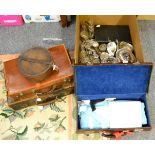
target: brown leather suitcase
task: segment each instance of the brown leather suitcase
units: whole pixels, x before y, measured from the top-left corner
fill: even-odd
[[[43,81],[38,83],[31,81],[25,77],[21,74],[17,65],[17,62],[18,58],[17,58],[4,62],[4,69],[6,81],[6,85],[8,97],[8,105],[12,108],[17,110],[18,109],[24,108],[33,105],[45,105],[53,102],[58,98],[69,94],[73,92],[74,85],[73,82],[73,70],[70,58],[66,49],[64,45],[59,45],[48,49],[53,58],[54,62],[59,68],[59,73],[55,72],[53,73],[47,78]]]

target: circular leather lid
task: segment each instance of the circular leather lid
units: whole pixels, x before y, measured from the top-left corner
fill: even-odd
[[[53,64],[52,58],[48,50],[44,48],[40,47],[36,47],[32,48],[24,52],[19,56],[18,61],[18,66],[21,72],[26,76],[35,76],[43,74],[50,69]]]

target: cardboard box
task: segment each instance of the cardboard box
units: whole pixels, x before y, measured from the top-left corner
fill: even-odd
[[[59,22],[60,20],[60,15],[23,15],[23,20],[24,18],[25,23],[38,22]]]
[[[85,130],[80,128],[79,121],[79,116],[77,122],[77,133],[84,133],[99,132],[103,133],[107,131],[113,133],[123,131],[124,133],[127,131],[133,131],[150,130],[151,126],[146,98],[147,93],[152,69],[152,63],[145,63],[141,46],[136,16],[126,16],[122,15],[116,16],[118,15],[110,16],[106,15],[100,16],[95,15],[89,16],[85,15],[83,16],[77,16],[76,27],[76,33],[75,48],[74,55],[75,63],[74,67],[75,77],[75,92],[77,100],[98,100],[108,98],[115,98],[119,100],[134,100],[143,101],[145,105],[145,112],[147,119],[147,124],[139,128],[113,128],[115,129],[110,128],[97,130]],[[140,64],[108,64],[90,65],[88,66],[79,64],[80,40],[80,24],[88,20],[92,20],[94,23],[94,25],[125,25],[129,26],[132,43],[134,47],[134,53]]]
[[[76,28],[75,49],[74,56],[75,60],[75,64],[77,64],[79,63],[79,59],[80,43],[80,25],[86,21],[91,20],[93,21],[94,25],[125,25],[129,26],[132,43],[134,47],[134,51],[135,55],[139,62],[144,62],[143,52],[142,51],[139,34],[138,25],[136,18],[136,16],[118,15],[113,15],[115,16],[109,15],[93,15],[91,16],[87,15],[83,15],[81,16],[77,16],[76,19]]]

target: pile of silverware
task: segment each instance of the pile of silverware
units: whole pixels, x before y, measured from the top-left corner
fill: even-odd
[[[94,26],[92,22],[90,21],[88,21],[81,25],[81,29],[80,34],[81,39],[80,48],[81,48],[80,55],[80,63],[85,64],[90,64],[109,63],[136,63],[137,61],[133,53],[134,50],[133,45],[129,43],[124,41],[118,42],[117,40],[115,41],[110,41],[106,43],[102,43],[95,41],[94,36]]]

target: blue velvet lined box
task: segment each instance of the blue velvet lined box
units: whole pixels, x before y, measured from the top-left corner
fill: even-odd
[[[143,126],[146,129],[150,129],[151,125],[149,117],[148,108],[146,99],[146,95],[148,91],[149,82],[152,69],[152,65],[153,64],[150,63],[146,64],[138,64],[140,65],[130,64],[126,65],[122,64],[111,64],[88,66],[84,66],[76,65],[74,66],[75,72],[75,93],[78,101],[79,100],[96,100],[108,98],[115,98],[121,100],[136,100],[144,102],[145,106],[145,111],[147,119],[147,125]],[[78,129],[80,129],[80,125],[79,124]]]
[[[147,93],[152,69],[152,63],[145,63],[142,49],[140,41],[138,26],[137,19],[135,15],[81,15],[76,17],[76,37],[75,44],[74,59],[75,67],[74,65],[75,77],[75,93],[78,100],[98,100],[108,98],[116,98],[119,100],[138,100],[144,102],[145,106],[145,111],[147,119],[147,125],[143,125],[142,130],[147,130],[151,129],[151,125],[149,117],[148,108],[146,98]],[[88,20],[93,21],[94,25],[102,25],[106,26],[111,25],[116,26],[126,26],[129,28],[132,45],[134,46],[134,54],[138,60],[139,64],[104,64],[87,66],[85,65],[80,65],[79,61],[80,45],[80,27],[82,23]],[[78,120],[78,131],[83,133],[83,129],[80,128],[79,118]],[[110,32],[112,37],[116,37],[114,35],[115,34]],[[119,32],[116,32],[116,36],[119,35]],[[135,127],[130,130],[135,131]],[[124,129],[119,129],[116,131],[121,131]],[[108,37],[109,39],[109,34]],[[122,36],[125,37],[127,36]],[[121,41],[123,40],[118,40]],[[107,129],[110,130],[112,129]]]

